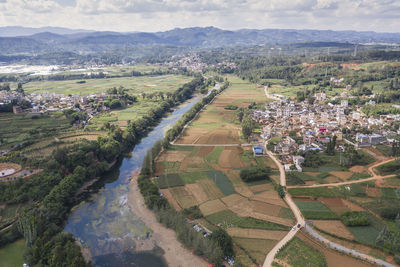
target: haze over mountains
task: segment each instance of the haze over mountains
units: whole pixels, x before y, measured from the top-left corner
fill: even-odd
[[[76,30],[54,27],[36,28],[14,27],[0,27],[0,53],[4,55],[24,53],[24,54],[60,51],[87,52],[128,47],[155,45],[205,47],[242,46],[270,44],[285,44],[311,42],[367,43],[383,43],[400,44],[400,33],[387,33],[347,31],[315,30],[266,29],[265,30],[245,29],[233,31],[224,30],[213,27],[178,28],[168,31],[151,33],[141,32],[122,33],[116,32],[103,32],[83,30]]]

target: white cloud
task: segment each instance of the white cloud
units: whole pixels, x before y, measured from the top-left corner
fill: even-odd
[[[342,30],[346,29],[388,31],[398,31],[400,24],[398,17],[400,10],[400,0],[394,0],[253,0],[0,0],[0,26],[13,25],[34,26],[58,26],[104,30],[129,31],[153,31],[170,29],[176,27],[205,26],[214,26],[227,29],[248,28],[297,28],[330,29]]]

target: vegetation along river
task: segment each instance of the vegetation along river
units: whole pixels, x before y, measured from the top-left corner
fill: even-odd
[[[159,125],[152,130],[139,144],[135,146],[130,157],[125,157],[117,168],[102,180],[106,181],[104,185],[98,192],[91,195],[87,201],[83,202],[72,210],[65,227],[65,231],[73,234],[83,247],[88,248],[92,257],[92,262],[94,266],[116,266],[120,267],[131,266],[166,266],[161,257],[157,253],[141,252],[136,251],[137,241],[145,239],[151,235],[151,231],[130,209],[127,204],[128,193],[129,189],[129,178],[134,174],[138,173],[141,167],[144,158],[148,150],[152,148],[155,142],[163,138],[166,131],[173,125],[196,103],[201,99],[196,98],[174,110],[171,114],[162,120]]]

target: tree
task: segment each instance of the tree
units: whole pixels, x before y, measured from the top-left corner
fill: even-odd
[[[247,139],[249,138],[253,131],[254,127],[254,123],[250,116],[245,116],[242,121],[242,130],[243,136]]]
[[[18,83],[16,91],[19,93],[24,94],[24,90],[22,86],[22,83]]]
[[[319,156],[318,157],[318,152],[314,151],[310,151],[306,153],[304,157],[305,159],[303,165],[303,166],[308,167],[316,168],[323,164],[323,162]]]
[[[1,90],[6,91],[10,91],[10,85],[8,83],[4,83],[6,84],[0,85],[0,91],[3,91]]]
[[[219,228],[213,232],[210,236],[210,239],[217,243],[222,250],[225,257],[234,257],[233,244],[232,238],[228,235],[226,231],[220,228]]]
[[[329,143],[328,143],[326,148],[325,153],[329,155],[335,155],[335,151],[336,143],[337,138],[335,134],[333,137],[333,138],[330,139]]]
[[[277,190],[280,197],[283,198],[284,198],[286,194],[285,187],[281,185],[278,185],[278,190]]]

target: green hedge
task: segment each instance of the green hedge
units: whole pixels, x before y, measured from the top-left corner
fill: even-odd
[[[341,221],[347,226],[367,226],[371,223],[366,213],[365,212],[355,211],[350,211],[343,213],[341,216]]]

